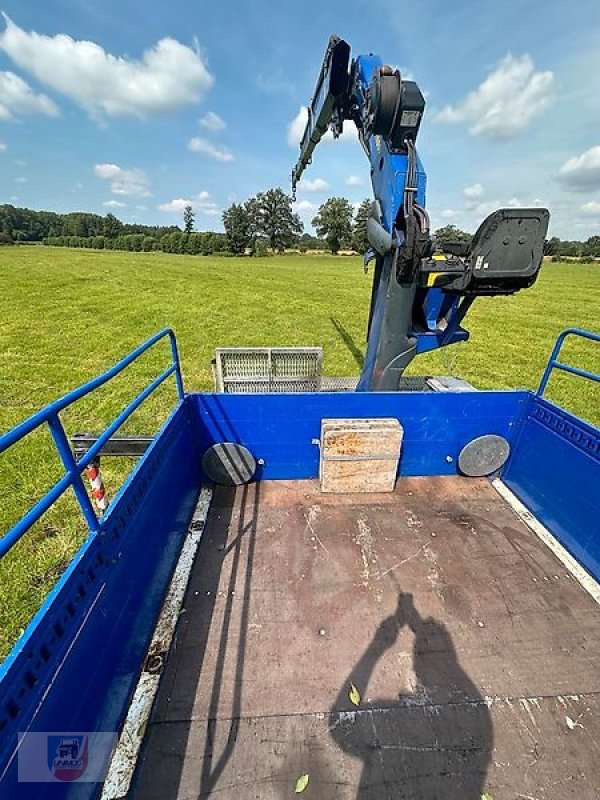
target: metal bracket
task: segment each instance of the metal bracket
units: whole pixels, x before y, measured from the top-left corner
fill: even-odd
[[[106,456],[120,456],[141,457],[152,443],[154,436],[113,436],[106,442],[100,451],[99,455]],[[83,456],[99,439],[99,434],[87,433],[76,433],[71,436],[71,443],[76,460]]]

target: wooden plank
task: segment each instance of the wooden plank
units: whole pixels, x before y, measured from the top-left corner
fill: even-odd
[[[395,484],[403,432],[398,419],[323,419],[321,429],[320,471],[321,491],[334,493],[371,492],[383,492],[392,491]]]

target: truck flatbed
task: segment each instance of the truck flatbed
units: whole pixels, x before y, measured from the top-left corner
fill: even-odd
[[[0,668],[0,800],[275,800],[297,796],[326,800],[594,800],[600,797],[600,527],[600,430],[542,396],[554,368],[597,382],[600,376],[557,360],[566,335],[600,342],[600,335],[569,329],[559,336],[538,391],[466,390],[392,392],[188,393],[184,391],[173,331],[165,328],[101,375],[44,408],[0,437],[0,454],[43,425],[49,427],[66,473],[0,539],[0,555],[8,553],[68,488],[72,487],[90,533]],[[81,475],[143,400],[173,375],[179,400],[101,517],[93,509]],[[158,342],[170,339],[172,361],[75,460],[58,414],[113,378]],[[210,453],[226,453],[238,488],[211,485]],[[76,740],[83,750],[63,764],[59,743]],[[400,453],[390,454],[384,437],[402,428]],[[345,421],[338,430],[339,453],[331,452],[331,420]],[[386,471],[393,473],[378,485],[394,489],[385,493],[365,492]],[[507,461],[485,461],[501,444]],[[336,494],[326,475],[338,474]],[[464,453],[480,453],[470,464]]]
[[[495,800],[591,800],[600,796],[600,617],[597,604],[558,558],[515,513],[488,480],[445,476],[404,478],[391,494],[323,495],[316,480],[263,481],[238,488],[216,488],[130,794],[135,800],[209,798],[292,798],[299,776],[310,776],[303,797],[347,799],[480,800],[485,791]],[[361,695],[357,706],[349,698],[353,684]]]

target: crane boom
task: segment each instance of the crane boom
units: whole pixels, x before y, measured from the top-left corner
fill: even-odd
[[[415,81],[403,79],[400,71],[384,64],[376,54],[360,55],[351,60],[349,44],[336,35],[330,37],[309,108],[308,117],[300,145],[300,155],[292,174],[292,191],[295,198],[296,187],[328,128],[336,139],[342,133],[345,120],[357,126],[359,140],[369,159],[374,200],[366,231],[370,246],[364,261],[376,260],[367,329],[367,348],[358,390],[397,390],[401,375],[415,355],[468,339],[469,333],[461,324],[475,297],[514,293],[535,283],[541,265],[550,212],[545,208],[499,209],[482,222],[470,245],[451,243],[437,248],[431,236],[426,203],[426,174],[415,146],[425,109],[425,98]]]

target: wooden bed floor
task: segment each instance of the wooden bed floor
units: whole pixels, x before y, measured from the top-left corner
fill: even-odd
[[[600,608],[562,565],[509,508],[486,480],[454,478],[403,478],[392,495],[321,495],[316,481],[265,482],[241,488],[216,490],[135,776],[131,797],[140,800],[215,798],[222,800],[294,798],[298,777],[308,775],[309,782],[301,797],[328,800],[480,800],[485,793],[494,800],[593,800],[600,797]],[[360,697],[356,706],[349,699],[353,685]]]

